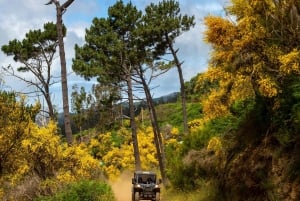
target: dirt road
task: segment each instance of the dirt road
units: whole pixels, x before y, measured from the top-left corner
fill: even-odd
[[[129,171],[126,171],[122,173],[122,174],[118,179],[117,181],[110,183],[117,201],[131,201],[131,195],[132,179],[133,173]]]
[[[131,201],[131,189],[132,173],[130,172],[123,172],[121,176],[120,176],[118,180],[112,183],[111,184],[113,190],[117,201]]]

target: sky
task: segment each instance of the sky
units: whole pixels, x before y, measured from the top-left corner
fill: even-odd
[[[194,28],[178,37],[175,42],[175,47],[179,49],[178,56],[180,60],[184,62],[182,66],[183,70],[184,80],[188,81],[197,74],[206,70],[210,52],[210,46],[203,41],[203,33],[205,29],[203,22],[204,17],[208,15],[215,15],[220,16],[224,15],[224,8],[228,4],[228,0],[179,0],[181,14],[194,15],[196,24]],[[16,39],[21,40],[25,38],[25,34],[31,30],[42,29],[44,24],[48,22],[56,22],[56,16],[55,5],[50,5],[46,6],[47,0],[0,0],[0,47],[7,44],[11,40]],[[72,72],[72,58],[74,58],[74,44],[83,45],[84,43],[85,30],[90,28],[93,18],[107,17],[107,8],[115,4],[116,0],[75,0],[67,10],[63,16],[63,21],[67,29],[67,35],[64,40],[65,46],[68,76],[68,84],[69,94],[71,94],[73,85],[84,86],[88,92],[95,81],[87,81]],[[174,68],[165,74],[156,79],[152,84],[153,89],[152,93],[154,97],[158,97],[180,91],[178,74],[176,68]],[[0,78],[4,79],[4,83],[1,88],[8,91],[12,90],[20,92],[27,92],[31,90],[26,84],[12,77],[4,76],[1,71]],[[60,83],[51,86],[52,100],[58,110],[62,110],[61,87]],[[14,62],[11,56],[6,56],[0,49],[0,68],[10,65],[17,68],[20,64]],[[131,0],[132,4],[141,10],[151,3],[158,3],[160,0]],[[53,70],[52,75],[60,75],[60,64],[58,55],[52,66]],[[31,74],[20,74],[30,78]],[[59,0],[62,5],[66,0]],[[128,0],[122,0],[126,3]],[[143,94],[138,95],[143,97]]]

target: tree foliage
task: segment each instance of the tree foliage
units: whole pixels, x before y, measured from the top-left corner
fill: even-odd
[[[261,1],[257,0],[249,1],[234,0],[226,10],[229,16],[224,17],[207,16],[204,21],[207,28],[204,39],[211,45],[212,49],[208,70],[198,76],[195,86],[196,91],[202,91],[198,95],[201,100],[203,117],[189,121],[190,135],[184,137],[182,143],[178,143],[178,146],[171,146],[167,148],[168,162],[168,175],[173,185],[178,188],[189,189],[215,187],[213,198],[208,195],[202,200],[299,200],[299,191],[291,190],[299,186],[299,157],[295,155],[299,150],[299,98],[298,94],[299,88],[298,44],[299,38],[297,27],[299,12],[299,1]],[[282,185],[287,186],[289,182],[293,182],[290,193],[283,193]],[[282,170],[279,176],[274,170],[278,168]]]
[[[138,11],[136,7],[129,3],[125,5],[123,1],[119,1],[114,5],[108,8],[108,18],[94,18],[92,26],[86,32],[86,43],[83,47],[75,46],[75,58],[73,61],[73,70],[86,78],[97,77],[99,82],[105,85],[113,85],[121,88],[125,86],[127,94],[129,106],[134,151],[134,155],[136,162],[136,168],[140,170],[140,160],[139,156],[137,134],[134,109],[133,96],[133,80],[131,79],[134,72],[133,67],[139,63],[139,55],[136,46],[135,32],[141,17],[141,11]]]
[[[72,86],[73,90],[71,97],[71,103],[73,114],[72,118],[75,124],[74,132],[88,129],[94,127],[104,132],[105,131],[112,128],[113,126],[118,124],[118,119],[121,119],[121,106],[116,102],[120,100],[121,96],[119,87],[112,85],[99,83],[93,85],[90,92],[86,92],[84,86],[79,89],[77,85]]]
[[[207,113],[219,110],[220,114],[225,113],[227,109],[234,101],[256,96],[262,97],[267,104],[268,109],[271,113],[281,108],[284,108],[284,101],[292,94],[287,94],[286,86],[291,85],[299,74],[298,57],[298,45],[294,42],[299,40],[299,36],[296,32],[297,17],[298,13],[295,13],[295,8],[297,12],[298,3],[291,1],[250,1],[246,2],[237,0],[227,9],[230,14],[236,16],[236,21],[234,22],[228,19],[210,16],[205,19],[205,23],[207,27],[205,40],[211,44],[214,50],[212,54],[209,70],[205,76],[212,81],[217,80],[219,84],[218,88],[208,96],[209,101],[204,106],[208,111]],[[216,100],[215,108],[208,105],[212,100]],[[215,116],[219,116],[218,112]]]
[[[10,65],[7,67],[1,67],[8,75],[16,77],[30,86],[36,87],[33,92],[37,92],[35,90],[44,97],[48,106],[48,111],[50,118],[55,119],[55,113],[53,104],[52,104],[50,88],[53,84],[57,82],[53,74],[52,65],[58,44],[58,41],[56,29],[56,25],[50,22],[45,24],[44,25],[44,30],[31,30],[27,33],[22,41],[15,39],[11,41],[6,45],[3,45],[1,49],[8,56],[13,56],[14,62],[18,62],[22,65],[18,67],[17,66],[16,71],[24,73],[29,73],[31,76],[21,76],[15,72],[15,68]],[[65,26],[64,29],[64,37],[66,33]]]
[[[145,12],[144,19],[145,25],[143,28],[143,32],[145,32],[146,40],[150,40],[151,48],[155,49],[151,52],[154,58],[160,59],[165,57],[166,55],[171,54],[173,59],[170,63],[175,65],[178,71],[181,97],[182,101],[182,106],[183,124],[185,134],[188,130],[187,125],[187,121],[186,94],[185,90],[183,74],[182,69],[182,63],[179,59],[177,53],[179,49],[176,50],[174,46],[175,39],[195,25],[194,20],[194,16],[181,15],[180,11],[179,2],[172,0],[164,0],[156,4],[152,3],[146,7]]]
[[[298,170],[300,158],[295,155],[300,149],[298,124],[297,119],[299,101],[297,94],[299,84],[298,47],[299,35],[297,30],[299,21],[299,1],[277,1],[273,0],[261,1],[257,0],[249,1],[234,0],[226,10],[228,14],[226,18],[211,16],[205,18],[206,31],[205,38],[212,48],[208,71],[199,76],[197,82],[197,87],[206,86],[201,98],[203,109],[203,117],[190,122],[191,134],[184,139],[183,144],[177,153],[182,156],[171,160],[174,170],[178,173],[170,176],[174,186],[181,187],[194,188],[208,181],[216,184],[216,188],[221,197],[213,200],[270,200],[274,199],[283,200],[299,200],[299,191],[294,192],[293,196],[282,193],[283,189],[277,184],[293,181],[295,186],[299,186]],[[272,170],[282,168],[281,176]],[[189,175],[193,180],[185,179],[182,175]],[[281,160],[290,162],[282,164]],[[239,186],[243,182],[243,187]]]
[[[114,84],[121,87],[125,84],[128,95],[132,131],[135,156],[137,163],[137,169],[139,169],[137,153],[138,149],[135,144],[136,127],[134,119],[133,89],[136,83],[141,84],[140,88],[143,88],[146,95],[155,136],[154,141],[157,148],[157,155],[161,168],[162,176],[164,181],[164,154],[161,137],[149,86],[150,82],[159,72],[163,72],[171,66],[170,64],[165,64],[160,57],[165,56],[168,48],[172,52],[175,58],[175,64],[181,65],[178,60],[173,45],[175,38],[194,25],[193,18],[186,15],[181,16],[178,2],[172,1],[164,1],[156,5],[151,3],[145,10],[145,15],[130,3],[124,5],[123,1],[119,1],[109,8],[107,18],[95,18],[90,29],[86,31],[86,43],[83,47],[75,46],[76,56],[74,60],[73,69],[79,74],[86,78],[97,77],[99,82]],[[149,68],[151,76],[148,80],[146,75]],[[185,82],[181,78],[182,84]],[[184,85],[181,89],[184,90]]]

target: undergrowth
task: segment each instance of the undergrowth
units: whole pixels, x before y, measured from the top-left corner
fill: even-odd
[[[222,197],[218,191],[216,185],[216,183],[212,181],[208,182],[203,182],[200,187],[192,191],[186,191],[170,188],[172,189],[165,190],[163,191],[162,196],[162,200],[165,201],[214,201],[223,201]]]

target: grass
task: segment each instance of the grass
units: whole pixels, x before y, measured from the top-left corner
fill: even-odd
[[[164,125],[169,124],[176,127],[181,131],[183,130],[183,123],[182,111],[181,102],[177,102],[175,103],[171,103],[161,104],[156,106],[156,111],[159,125],[163,127]],[[202,116],[202,109],[200,103],[187,103],[187,107],[188,121],[190,121],[194,119],[199,118]],[[144,114],[144,119],[147,125],[150,125],[150,121],[148,111],[146,110]]]
[[[207,190],[200,189],[199,190],[187,192],[181,191],[172,190],[168,190],[168,191],[163,193],[162,196],[162,200],[165,201],[203,201],[207,200],[207,192],[204,192]]]
[[[221,201],[223,200],[221,196],[219,196],[219,194],[215,187],[214,182],[205,182],[199,188],[192,191],[183,191],[175,189],[169,189],[167,190],[163,189],[162,194],[162,200],[165,201]]]

